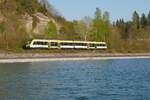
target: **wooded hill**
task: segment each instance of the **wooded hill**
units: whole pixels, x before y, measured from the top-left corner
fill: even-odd
[[[64,21],[65,21],[63,17],[61,17],[58,13],[47,1],[48,0],[0,0],[0,48],[3,49],[17,49],[22,48],[22,47],[25,43],[28,40],[36,37],[41,38],[51,38],[55,37],[58,33],[59,28],[63,22]]]
[[[50,4],[49,4],[47,0],[0,0],[0,49],[5,50],[22,50],[22,46],[26,43],[25,42],[33,38],[42,38],[57,39],[72,40],[95,41],[106,41],[108,45],[108,52],[149,52],[150,48],[150,13],[147,15],[144,14],[140,15],[135,11],[132,16],[132,20],[130,21],[124,21],[123,19],[119,19],[115,22],[111,23],[109,19],[110,16],[108,11],[103,12],[98,8],[96,8],[95,14],[92,18],[88,16],[86,16],[82,19],[80,20],[68,21],[60,15],[58,11],[54,9],[54,7]]]

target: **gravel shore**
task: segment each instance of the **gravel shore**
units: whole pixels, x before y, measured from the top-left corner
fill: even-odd
[[[107,59],[129,59],[146,58],[150,58],[150,53],[89,53],[91,54],[85,53],[74,53],[70,54],[72,53],[66,54],[39,54],[23,53],[18,54],[12,53],[8,53],[10,54],[4,53],[6,54],[0,54],[0,63],[9,63],[26,62],[37,62],[50,61],[54,61],[71,60],[89,60],[102,59],[100,60]]]

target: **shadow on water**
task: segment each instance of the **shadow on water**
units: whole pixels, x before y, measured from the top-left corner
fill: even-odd
[[[82,97],[78,97],[74,100],[90,100],[85,96],[80,96]]]
[[[28,75],[30,63],[15,63],[11,64],[0,64],[0,99],[3,98],[7,99],[5,100],[9,99],[7,100],[12,99],[21,99],[21,97],[22,93],[19,91],[24,91],[23,93],[26,95],[28,95],[28,89],[26,88],[22,85],[19,83],[24,83],[25,85],[27,81],[28,82],[29,75]],[[27,77],[25,78],[24,78],[20,75],[23,74]]]
[[[0,64],[0,100],[4,100],[5,97],[5,100],[42,100],[49,100],[49,94],[52,98],[53,97],[51,93],[51,88],[55,82],[53,79],[53,77],[55,78],[53,74],[55,74],[56,73],[55,68],[59,65],[55,62],[50,62],[52,63],[47,62],[43,63],[22,63],[4,64]],[[54,81],[54,83],[52,83],[53,81]]]

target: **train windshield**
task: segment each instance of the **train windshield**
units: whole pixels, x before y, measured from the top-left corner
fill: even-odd
[[[31,41],[28,41],[27,44],[31,44]]]

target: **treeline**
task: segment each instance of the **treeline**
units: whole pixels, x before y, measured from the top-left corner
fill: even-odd
[[[144,14],[140,15],[135,11],[133,12],[132,19],[129,21],[124,21],[124,19],[119,19],[115,22],[111,23],[109,19],[109,12],[103,12],[98,8],[96,8],[95,15],[94,17],[90,18],[91,17],[86,17],[81,20],[77,20],[70,22],[68,22],[66,21],[63,26],[60,30],[60,35],[62,35],[63,36],[58,36],[59,38],[75,40],[94,41],[103,41],[107,42],[109,48],[108,51],[111,52],[149,52],[150,48],[149,42],[150,40],[150,13],[147,15]]]
[[[113,23],[112,35],[113,35],[115,39],[118,39],[114,41],[116,41],[115,43],[112,39],[112,45],[114,49],[119,49],[123,51],[134,52],[134,51],[137,52],[143,52],[141,51],[148,52],[150,48],[149,42],[150,44],[150,13],[149,11],[148,15],[146,15],[144,13],[141,15],[138,14],[138,12],[134,11],[132,16],[132,20],[130,21],[124,21],[124,19],[120,19]]]
[[[59,24],[59,30],[58,28],[54,22],[50,21],[45,28],[45,35],[40,37],[41,38],[59,39],[72,40],[92,41],[108,41],[108,38],[111,33],[111,24],[109,20],[109,13],[107,12],[103,12],[98,8],[97,7],[94,16],[94,18],[92,18],[88,16],[85,17],[81,20],[67,21],[65,18],[61,17],[57,18],[57,20],[61,20]]]
[[[17,49],[22,50],[22,46],[29,40],[33,38],[44,38],[55,39],[72,40],[93,41],[103,41],[107,42],[108,48],[108,52],[149,52],[150,48],[150,13],[147,15],[144,14],[140,15],[135,11],[132,16],[132,20],[130,21],[124,21],[124,19],[119,19],[115,22],[111,23],[110,21],[110,17],[109,12],[105,11],[106,12],[103,12],[98,8],[97,7],[93,17],[91,17],[87,16],[80,20],[69,21],[61,16],[59,14],[52,6],[47,3],[47,0],[1,0],[0,3],[0,49],[7,50],[15,50]],[[56,21],[51,21],[47,23],[47,25],[43,27],[44,29],[44,35],[38,35],[30,33],[28,33],[22,20],[26,14],[27,14],[32,17],[33,23],[32,21],[32,26],[33,30],[36,27],[39,20],[33,14],[37,12],[39,12],[47,16],[52,18]]]
[[[132,38],[137,36],[137,32],[138,33],[142,31],[144,31],[142,35],[144,36],[145,34],[144,33],[149,33],[147,32],[146,31],[147,30],[150,28],[150,11],[148,15],[145,15],[144,13],[140,16],[136,11],[133,13],[132,20],[132,21],[125,22],[123,19],[118,20],[114,23],[113,24],[115,28],[116,26],[119,30],[123,39],[128,39],[129,37],[131,38],[132,36]],[[142,38],[143,37],[138,37],[138,38]],[[131,34],[132,33],[134,34]]]
[[[81,20],[68,21],[64,21],[63,25],[62,26],[59,31],[59,33],[56,38],[55,36],[54,38],[61,39],[79,40],[90,41],[103,41],[107,42],[109,49],[110,52],[148,52],[150,48],[150,44],[149,46],[150,40],[150,12],[147,16],[143,13],[142,15],[139,15],[137,11],[133,12],[132,19],[131,21],[124,21],[124,19],[119,19],[115,22],[111,23],[109,19],[109,12],[103,12],[98,8],[97,7],[95,13],[94,17],[85,17]]]
[[[111,33],[111,24],[109,20],[109,14],[108,12],[104,12],[104,13],[98,8],[96,8],[95,14],[94,18],[92,18],[88,16],[85,17],[81,20],[68,21],[64,19],[63,23],[61,24],[61,28],[59,30],[59,34],[54,38],[63,39],[74,40],[91,41],[108,41],[107,36],[108,38]]]

